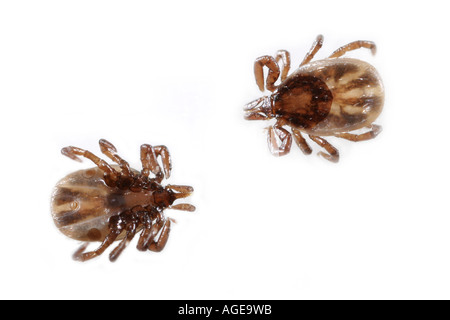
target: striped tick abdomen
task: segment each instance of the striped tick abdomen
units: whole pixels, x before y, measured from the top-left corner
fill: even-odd
[[[63,234],[73,239],[81,241],[101,241],[106,237],[109,232],[109,218],[119,214],[138,205],[154,205],[153,191],[149,191],[143,190],[139,192],[133,192],[129,190],[121,190],[118,188],[111,188],[105,184],[103,171],[97,168],[90,169],[77,171],[68,175],[58,182],[54,189],[52,196],[52,214],[55,224]],[[117,165],[112,167],[118,169]]]
[[[299,68],[278,86],[277,90],[272,94],[274,117],[280,118],[293,127],[301,130],[306,133],[318,136],[327,136],[343,132],[347,132],[369,126],[378,117],[382,110],[384,102],[384,88],[380,77],[375,68],[366,62],[360,60],[348,58],[317,60]]]

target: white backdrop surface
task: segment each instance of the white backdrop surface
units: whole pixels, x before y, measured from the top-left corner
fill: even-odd
[[[444,1],[385,1],[365,3],[358,1],[285,1],[210,1],[4,1],[0,3],[0,78],[2,198],[0,245],[0,298],[114,299],[450,299],[449,165],[449,43],[446,39],[450,25]],[[295,145],[288,157],[276,158],[269,153],[264,129],[269,123],[244,121],[242,105],[261,96],[253,77],[254,58],[283,49],[291,51],[294,66],[299,64],[319,33],[325,36],[324,45],[316,58],[324,58],[340,46],[355,40],[373,40],[379,48],[376,57],[363,48],[348,55],[371,62],[383,76],[386,92],[385,110],[377,121],[385,129],[375,140],[358,143],[329,138],[341,152],[341,162],[333,165],[315,155],[320,149],[311,143],[315,153],[305,157]],[[106,255],[84,264],[70,260],[79,243],[63,236],[52,223],[49,206],[53,185],[68,172],[93,166],[85,160],[82,165],[60,155],[60,148],[72,144],[99,154],[98,139],[107,138],[134,167],[139,169],[139,146],[144,143],[168,145],[172,155],[173,169],[169,183],[194,185],[195,192],[189,201],[197,206],[196,213],[166,212],[178,221],[163,253],[138,253],[133,242],[114,265]]]

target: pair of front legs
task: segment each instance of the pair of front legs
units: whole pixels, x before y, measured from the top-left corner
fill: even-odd
[[[292,135],[294,140],[304,154],[308,155],[312,153],[312,150],[303,136],[300,131],[294,128],[291,128],[292,134],[280,125],[278,124],[268,128],[268,143],[271,153],[276,156],[281,156],[286,155],[290,151],[292,143]],[[317,154],[330,161],[335,163],[339,161],[339,151],[325,139],[319,136],[309,135],[309,138],[323,148],[326,152],[321,151]],[[362,134],[340,133],[333,136],[356,142],[368,140],[375,138],[381,131],[381,126],[372,124],[369,131]]]

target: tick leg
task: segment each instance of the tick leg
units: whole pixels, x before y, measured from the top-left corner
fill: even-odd
[[[120,255],[127,246],[132,240],[134,237],[136,233],[137,224],[135,223],[130,223],[127,227],[127,232],[125,237],[114,250],[110,253],[110,257],[109,257],[111,262],[115,262]]]
[[[361,48],[366,48],[370,49],[373,55],[376,53],[376,46],[374,42],[368,41],[355,41],[339,48],[332,53],[329,57],[330,58],[335,58],[339,57],[343,55],[347,52]]]
[[[160,146],[155,146],[154,149],[156,156],[160,156],[162,161],[163,169],[164,169],[165,177],[167,180],[170,176],[172,167],[171,161],[171,157],[167,147],[163,145],[158,145]]]
[[[148,249],[148,245],[154,238],[157,235],[156,224],[154,225],[148,224],[144,229],[141,234],[137,245],[137,249],[140,251],[145,251]]]
[[[78,257],[80,257],[86,249],[88,247],[89,243],[87,242],[85,243],[84,243],[80,246],[78,250],[74,252],[73,257],[74,260],[79,260]]]
[[[266,89],[272,92],[277,88],[274,84],[280,76],[280,69],[274,57],[268,56],[263,56],[256,59],[254,66],[254,71],[256,82],[260,90],[264,92],[264,74],[263,67],[266,66],[269,70],[266,81]]]
[[[162,217],[160,212],[159,212],[154,208],[150,208],[147,213],[142,216],[140,220],[141,225],[144,227],[138,240],[137,249],[141,251],[146,251],[148,248],[148,243],[158,234],[155,230],[154,225],[161,220]]]
[[[145,144],[141,146],[141,160],[143,168],[142,171],[142,175],[146,176],[148,177],[150,172],[151,172],[156,176],[156,180],[157,180],[159,184],[163,179],[164,178],[164,174],[162,172],[161,168],[158,163],[154,147],[153,148],[151,145]]]
[[[286,79],[290,69],[291,61],[290,54],[288,51],[284,50],[280,50],[276,53],[275,58],[276,61],[279,65],[279,61],[282,60],[283,64],[283,66],[281,74],[281,81],[283,81]]]
[[[90,160],[96,164],[109,178],[111,180],[114,182],[118,180],[119,173],[115,170],[107,163],[103,160],[96,156],[92,153],[83,149],[71,146],[69,146],[62,149],[61,152],[64,155],[76,161],[82,162],[77,156],[82,156]]]
[[[308,52],[300,65],[301,66],[302,66],[308,63],[312,60],[315,55],[320,49],[322,47],[324,38],[323,35],[318,35],[309,52]]]
[[[299,130],[292,128],[292,131],[294,139],[298,146],[305,155],[308,155],[312,153],[312,150]]]
[[[102,138],[99,142],[100,148],[103,154],[104,154],[119,165],[124,175],[133,177],[133,175],[132,171],[127,161],[123,160],[117,153],[117,150],[113,144]]]
[[[371,127],[371,130],[365,133],[361,134],[357,134],[345,133],[335,134],[335,136],[341,138],[356,142],[361,141],[369,140],[374,138],[382,131],[382,127],[378,125],[373,124]]]
[[[310,138],[320,146],[324,148],[328,153],[320,152],[317,154],[332,162],[338,163],[339,159],[339,154],[338,150],[327,141],[324,139],[318,136],[309,135]]]
[[[156,228],[158,232],[161,228],[162,230],[158,239],[157,241],[153,241],[149,244],[148,249],[155,252],[159,252],[163,250],[167,242],[170,232],[171,221],[172,220],[168,219],[167,220],[163,220],[158,223]]]
[[[290,151],[292,143],[292,135],[285,129],[281,127],[277,126],[272,126],[268,128],[268,144],[270,152],[275,156],[282,156],[288,154]]]
[[[74,254],[73,257],[74,260],[83,262],[94,258],[99,256],[113,243],[120,233],[120,231],[118,230],[113,230],[108,234],[103,242],[97,250],[91,252],[83,253],[86,248],[87,248],[87,244],[82,245]]]

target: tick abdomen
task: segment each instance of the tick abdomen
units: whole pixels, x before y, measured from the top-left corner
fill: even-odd
[[[328,114],[314,125],[306,128],[298,128],[307,133],[320,136],[332,135],[336,133],[352,131],[368,126],[378,117],[382,110],[384,102],[384,89],[380,76],[374,67],[367,63],[358,59],[344,58],[337,59],[328,59],[315,61],[301,67],[284,81],[289,81],[291,77],[305,76],[317,78],[328,86],[323,90],[332,92],[332,100]],[[278,87],[283,88],[283,83]]]
[[[134,193],[128,190],[124,191],[117,188],[112,188],[106,185],[103,178],[103,171],[97,168],[82,170],[69,174],[57,183],[52,195],[52,213],[55,224],[65,235],[76,240],[85,241],[102,241],[109,232],[108,223],[110,217],[118,214],[137,205],[153,204],[153,196],[152,192],[144,192]],[[119,170],[115,165],[115,170]]]

